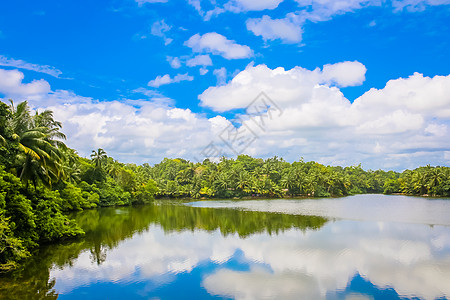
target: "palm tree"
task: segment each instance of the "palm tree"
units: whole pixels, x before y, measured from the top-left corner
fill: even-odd
[[[421,170],[419,171],[415,171],[413,174],[412,179],[414,186],[414,190],[416,193],[420,195],[424,195],[428,189],[427,181],[427,177],[425,172]]]
[[[53,112],[47,110],[40,114],[37,111],[35,116],[31,118],[30,109],[26,101],[22,102],[15,107],[12,99],[10,108],[12,117],[8,120],[7,125],[12,133],[12,141],[17,144],[18,152],[16,159],[16,167],[17,173],[21,180],[27,183],[31,180],[35,187],[38,179],[45,185],[50,186],[53,182],[57,182],[64,174],[62,164],[63,156],[61,150],[66,148],[65,144],[58,139],[65,139],[65,135],[58,130],[62,127],[60,123],[53,120]]]
[[[429,170],[428,171],[426,175],[427,175],[428,182],[427,184],[429,189],[434,195],[437,193],[437,189],[438,187],[441,183],[445,176],[445,175],[439,167],[436,167]]]
[[[247,171],[243,170],[242,170],[238,173],[236,181],[236,188],[237,188],[243,191],[246,189],[249,184],[249,175]]]
[[[102,166],[103,161],[107,158],[106,152],[101,148],[97,148],[99,149],[97,151],[93,150],[91,155],[90,156],[95,165],[95,167],[100,169]]]

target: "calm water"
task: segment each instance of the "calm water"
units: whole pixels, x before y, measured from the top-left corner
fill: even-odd
[[[130,208],[111,208],[81,212],[74,217],[87,233],[85,238],[46,247],[21,270],[0,280],[0,298],[23,299],[57,298],[64,299],[198,299],[222,298],[249,299],[450,299],[450,200],[436,200],[399,196],[364,195],[333,199],[296,200],[218,201],[203,201],[188,203],[174,202]]]

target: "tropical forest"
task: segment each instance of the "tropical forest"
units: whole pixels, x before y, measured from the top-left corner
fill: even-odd
[[[139,165],[122,163],[109,156],[103,149],[95,149],[89,157],[80,157],[75,150],[66,146],[62,123],[54,119],[52,110],[32,111],[26,101],[16,104],[11,100],[9,105],[0,102],[0,270],[6,272],[18,268],[40,245],[84,235],[83,231],[74,220],[68,217],[68,212],[93,209],[101,207],[138,205],[178,198],[196,199],[251,198],[334,197],[365,193],[403,194],[421,196],[450,196],[450,168],[428,165],[412,170],[406,170],[401,173],[381,170],[364,170],[362,166],[327,166],[313,161],[305,162],[302,158],[291,163],[277,157],[264,159],[241,155],[234,158],[223,157],[218,161],[191,162],[181,158],[167,158],[152,166],[148,164]]]

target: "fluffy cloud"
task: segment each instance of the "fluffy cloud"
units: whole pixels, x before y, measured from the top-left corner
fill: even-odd
[[[212,61],[209,55],[198,55],[194,57],[188,60],[187,59],[186,65],[190,67],[199,66],[210,66],[212,65]]]
[[[24,75],[23,73],[17,70],[8,70],[0,69],[0,93],[13,96],[18,95],[22,95],[26,96],[29,95],[46,93],[50,92],[50,85],[44,80],[34,80],[30,83],[23,83]]]
[[[203,158],[199,153],[213,140],[217,138],[218,131],[224,129],[217,124],[229,125],[228,120],[224,123],[221,117],[208,118],[194,113],[190,110],[177,108],[172,105],[172,100],[152,90],[136,89],[135,92],[145,94],[148,98],[139,100],[99,101],[91,98],[78,96],[72,92],[61,90],[52,91],[49,84],[44,80],[22,83],[23,73],[16,71],[10,71],[0,70],[0,95],[4,95],[3,102],[12,97],[16,103],[27,99],[31,107],[38,110],[47,109],[54,111],[55,118],[63,123],[63,132],[68,136],[67,145],[77,150],[82,156],[88,156],[92,150],[102,146],[108,154],[124,162],[145,163],[143,162],[157,163],[165,157],[185,157],[193,160],[196,155]],[[173,80],[181,80],[176,75]]]
[[[303,102],[307,102],[314,96],[325,100],[325,96],[338,96],[342,97],[338,90],[329,87],[332,83],[343,87],[361,84],[364,80],[366,70],[365,66],[358,62],[344,62],[332,65],[325,65],[323,70],[317,69],[311,71],[300,67],[296,67],[290,70],[286,70],[280,67],[273,70],[264,65],[254,66],[251,64],[243,71],[236,75],[226,86],[216,87],[210,87],[199,96],[202,104],[220,112],[238,108],[245,108],[256,95],[261,91],[265,91],[268,95],[272,95],[277,98],[277,102],[284,105],[289,104],[294,104],[299,105]],[[330,95],[322,95],[326,93]]]
[[[169,74],[166,74],[162,76],[158,75],[155,79],[148,82],[148,86],[155,87],[159,87],[163,85],[180,82],[183,81],[191,81],[195,78],[192,76],[188,75],[188,73],[184,73],[186,74],[178,74],[171,78]]]
[[[199,96],[202,105],[219,112],[246,108],[263,90],[279,111],[268,110],[257,116],[237,115],[239,122],[252,131],[245,132],[249,137],[258,137],[242,152],[257,157],[281,156],[290,162],[302,157],[326,164],[347,165],[362,163],[365,168],[402,170],[428,164],[445,165],[450,162],[450,142],[446,137],[450,129],[450,76],[427,77],[416,73],[407,78],[391,79],[383,89],[371,89],[351,103],[341,92],[340,87],[360,84],[364,79],[366,68],[358,62],[344,62],[310,70],[298,67],[288,70],[281,68],[271,69],[264,65],[250,65],[226,83],[227,70],[223,68],[214,70],[212,74],[218,77],[218,86],[208,88]],[[69,146],[75,148],[83,155],[88,155],[93,148],[102,147],[112,156],[122,161],[139,163],[146,162],[156,163],[165,157],[182,157],[192,160],[202,160],[205,148],[212,142],[226,154],[232,154],[223,138],[224,128],[235,129],[230,121],[219,115],[209,119],[188,109],[180,109],[173,106],[174,101],[151,89],[137,88],[134,92],[144,94],[146,99],[113,101],[107,102],[79,96],[72,92],[61,90],[53,91],[45,80],[24,81],[24,74],[16,70],[0,70],[0,92],[6,101],[9,97],[17,101],[27,100],[35,108],[48,108],[55,111],[55,118],[63,122]],[[148,83],[154,87],[193,78],[186,73],[172,77],[168,75],[160,76]]]
[[[181,67],[181,62],[179,58],[177,57],[169,57],[168,55],[167,60],[172,68],[177,69]]]
[[[323,66],[322,77],[325,82],[332,83],[336,84],[337,86],[344,87],[361,85],[365,80],[365,74],[367,70],[364,65],[356,61],[352,62],[344,62],[333,64],[328,64]]]
[[[5,66],[29,70],[33,71],[47,74],[57,78],[63,73],[61,71],[53,67],[46,65],[39,65],[26,62],[22,60],[18,60],[6,57],[7,56],[0,55],[0,66]]]
[[[271,40],[280,39],[286,42],[291,43],[297,43],[301,41],[302,37],[302,29],[299,25],[294,23],[290,20],[286,18],[284,19],[271,19],[269,16],[265,15],[262,18],[250,19],[247,20],[246,25],[248,30],[252,31],[255,35],[263,37],[264,40]]]
[[[211,32],[203,35],[197,34],[193,35],[189,40],[185,42],[185,45],[191,48],[195,52],[208,52],[216,55],[220,55],[227,59],[235,59],[248,58],[253,56],[253,51],[247,46],[238,44],[234,41],[228,39],[222,35],[215,32]]]
[[[225,85],[207,88],[199,97],[202,104],[220,112],[247,107],[261,91],[265,92],[282,111],[281,115],[264,114],[260,117],[242,117],[241,122],[261,137],[247,148],[246,153],[253,155],[272,155],[276,153],[285,157],[297,157],[302,156],[325,163],[349,165],[360,162],[371,168],[409,168],[428,163],[446,164],[444,149],[450,149],[450,141],[441,138],[450,126],[450,76],[437,76],[430,78],[416,73],[407,78],[401,78],[389,81],[383,89],[371,89],[352,103],[346,99],[338,87],[362,84],[366,69],[360,62],[343,62],[310,71],[299,67],[288,70],[281,68],[271,69],[264,65],[250,65]]]

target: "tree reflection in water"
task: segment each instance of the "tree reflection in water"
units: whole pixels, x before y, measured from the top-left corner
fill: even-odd
[[[107,208],[92,210],[88,210],[71,215],[86,233],[85,237],[60,243],[43,246],[21,269],[0,278],[0,294],[2,298],[11,299],[58,299],[58,294],[54,291],[55,279],[50,277],[50,269],[71,266],[81,253],[87,249],[90,253],[91,263],[100,265],[107,260],[108,251],[118,246],[121,241],[131,238],[134,234],[146,232],[151,225],[155,224],[161,227],[166,233],[188,231],[194,232],[200,230],[209,232],[219,230],[223,236],[238,234],[241,239],[257,233],[266,233],[270,235],[275,235],[293,228],[303,231],[320,229],[328,220],[323,217],[305,216],[260,212],[243,211],[232,209],[221,209],[201,208],[186,206],[179,202],[171,203],[162,203],[135,207]]]

